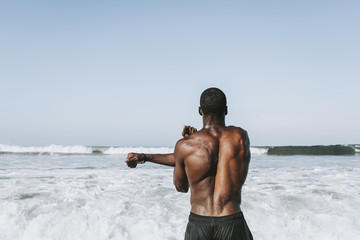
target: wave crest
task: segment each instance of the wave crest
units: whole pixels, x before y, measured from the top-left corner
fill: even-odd
[[[72,154],[89,154],[93,153],[91,148],[79,145],[70,146],[54,145],[35,147],[36,146],[25,147],[21,146],[11,145],[0,144],[0,152],[5,153],[40,153],[38,154],[45,153],[51,153]]]

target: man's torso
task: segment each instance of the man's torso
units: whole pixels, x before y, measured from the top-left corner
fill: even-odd
[[[236,127],[220,127],[218,128],[204,129],[184,139],[182,143],[186,145],[187,153],[184,161],[186,173],[190,187],[191,193],[191,212],[199,215],[212,216],[224,216],[233,214],[240,211],[241,195],[241,188],[246,178],[250,157],[248,137],[246,131]]]

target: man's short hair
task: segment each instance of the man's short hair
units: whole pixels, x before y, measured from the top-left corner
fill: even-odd
[[[208,88],[201,94],[200,101],[200,106],[204,114],[221,114],[225,111],[226,107],[226,97],[225,95],[220,89],[216,88]]]

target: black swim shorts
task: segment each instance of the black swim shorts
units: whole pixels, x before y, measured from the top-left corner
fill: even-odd
[[[245,220],[242,212],[240,212],[235,214],[227,216],[220,217],[216,217],[200,216],[190,212],[189,221],[187,225],[185,236],[185,240],[252,240],[253,238],[249,228]]]

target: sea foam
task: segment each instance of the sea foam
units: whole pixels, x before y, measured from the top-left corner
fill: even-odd
[[[190,208],[190,194],[177,193],[173,185],[173,169],[150,163],[141,164],[135,169],[129,169],[124,162],[126,155],[119,154],[45,155],[1,154],[0,162],[0,240],[7,240],[90,240],[145,240],[149,239],[172,240],[183,240]],[[298,240],[319,239],[337,240],[342,239],[357,240],[360,235],[360,223],[358,219],[360,212],[360,159],[358,155],[349,156],[272,156],[264,154],[252,156],[248,176],[242,191],[242,210],[255,239],[262,240],[283,240],[294,239]]]

